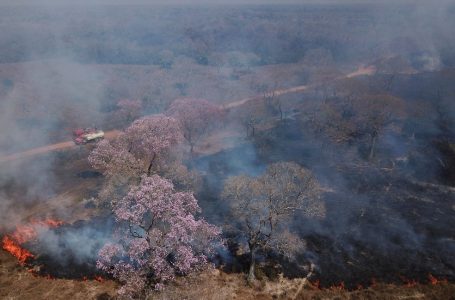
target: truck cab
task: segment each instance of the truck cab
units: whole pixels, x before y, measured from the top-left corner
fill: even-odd
[[[73,132],[73,140],[76,145],[83,145],[92,142],[96,142],[103,139],[104,137],[104,132],[101,130],[96,129],[98,128],[78,128],[80,129],[75,129]]]

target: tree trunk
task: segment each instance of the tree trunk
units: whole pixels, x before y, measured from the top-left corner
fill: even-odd
[[[280,121],[283,121],[283,111],[280,103],[279,107],[280,119]]]
[[[248,283],[252,283],[255,279],[255,250],[254,248],[250,246],[250,264],[249,271],[247,279]]]
[[[374,156],[374,153],[376,141],[376,136],[375,134],[372,138],[371,148],[370,149],[369,160],[372,160]]]
[[[153,157],[150,162],[147,170],[147,176],[150,176],[152,167],[153,165],[153,163],[156,157],[156,152],[155,154],[154,152]]]

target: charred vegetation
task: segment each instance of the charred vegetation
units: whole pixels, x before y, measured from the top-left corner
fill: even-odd
[[[89,289],[99,283],[110,288],[92,288],[100,294],[84,291],[86,298],[145,298],[310,298],[440,298],[452,294],[455,274],[453,221],[455,217],[455,76],[454,5],[445,2],[434,6],[421,3],[268,5],[197,6],[67,5],[1,6],[0,59],[0,232],[3,251],[0,255],[0,297],[20,297],[20,288],[3,288],[8,285],[21,286],[21,278],[54,287],[32,298],[53,297],[55,286],[79,285]],[[8,279],[7,272],[19,276],[19,280]]]

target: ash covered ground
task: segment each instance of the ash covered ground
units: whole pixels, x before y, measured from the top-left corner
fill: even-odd
[[[12,236],[19,226],[50,218],[63,221],[63,226],[36,229],[34,236],[20,245],[35,255],[24,264],[1,252],[1,297],[58,298],[45,288],[82,290],[78,297],[110,297],[125,282],[96,268],[100,248],[115,241],[120,232],[113,203],[126,197],[127,191],[145,176],[157,175],[172,181],[177,192],[193,192],[202,211],[196,215],[221,228],[226,245],[208,257],[217,270],[187,278],[180,273],[164,294],[148,291],[156,297],[216,297],[207,290],[220,290],[218,298],[293,297],[371,297],[383,300],[404,297],[443,298],[453,296],[455,237],[455,74],[454,6],[446,0],[433,6],[424,3],[316,4],[206,6],[102,5],[56,5],[49,3],[13,6],[1,4],[0,71],[0,234]],[[290,214],[279,230],[290,233],[304,244],[291,259],[277,246],[257,250],[251,260],[251,241],[246,241],[243,220],[223,194],[228,179],[242,174],[253,180],[263,176],[271,165],[290,161],[310,172],[320,187],[317,203],[323,212],[314,217],[300,211]],[[114,169],[129,183],[111,188],[114,176],[87,159],[101,144],[74,145],[71,139],[74,128],[101,128],[107,133],[105,141],[122,148],[122,136],[136,119],[176,114],[176,99],[204,99],[217,110],[195,121],[197,139],[189,138],[188,133],[163,156],[151,159],[135,148],[139,142],[124,149],[149,167],[138,177],[131,176],[140,164]],[[260,283],[247,288],[244,280],[252,261],[256,262],[254,275]],[[21,295],[13,290],[39,283],[39,289]],[[202,280],[206,283],[196,292],[186,287]],[[155,281],[153,272],[147,271],[146,280]],[[170,254],[164,261],[171,264],[176,257]],[[45,277],[57,278],[46,284]],[[92,282],[101,276],[103,282]]]

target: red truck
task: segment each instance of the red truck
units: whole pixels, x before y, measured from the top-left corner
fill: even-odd
[[[104,137],[104,132],[95,128],[78,128],[80,129],[75,129],[73,132],[73,140],[76,145],[81,145],[86,144],[90,142],[96,142],[103,139]]]

